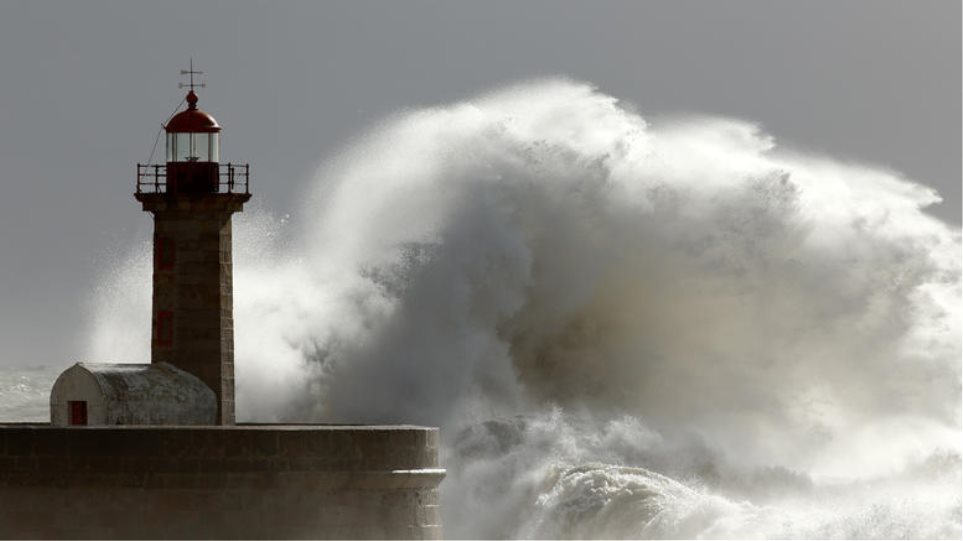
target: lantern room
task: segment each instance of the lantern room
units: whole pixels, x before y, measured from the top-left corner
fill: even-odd
[[[172,117],[165,127],[167,138],[167,162],[166,173],[169,193],[212,193],[218,191],[219,174],[220,126],[211,115],[197,108],[198,98],[192,88],[186,97],[188,108]]]
[[[165,128],[167,135],[167,162],[219,162],[219,140],[221,128],[211,115],[197,108],[198,96],[191,89],[186,98],[188,108],[172,117]]]

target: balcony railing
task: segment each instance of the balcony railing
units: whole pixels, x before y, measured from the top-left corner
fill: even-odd
[[[249,194],[249,164],[218,163],[217,180],[215,193]],[[137,164],[137,172],[136,193],[168,193],[167,168],[166,164]]]

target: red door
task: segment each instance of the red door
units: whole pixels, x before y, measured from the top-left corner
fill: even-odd
[[[68,401],[69,425],[87,425],[87,401]]]

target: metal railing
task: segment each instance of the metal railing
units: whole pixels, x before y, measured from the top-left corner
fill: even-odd
[[[216,193],[249,194],[249,164],[220,163],[218,167],[218,180]],[[137,164],[137,170],[136,193],[167,193],[168,189],[167,174],[167,166],[163,164]]]

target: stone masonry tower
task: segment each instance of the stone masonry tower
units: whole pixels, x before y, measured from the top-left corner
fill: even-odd
[[[135,198],[154,216],[151,363],[167,362],[196,376],[215,392],[218,406],[216,424],[234,425],[235,416],[232,251],[232,213],[240,212],[249,198],[248,165],[219,164],[220,134],[221,128],[212,116],[198,109],[194,85],[192,68],[182,73],[191,75],[190,89],[186,97],[187,108],[173,116],[166,125],[166,165],[139,164]]]

